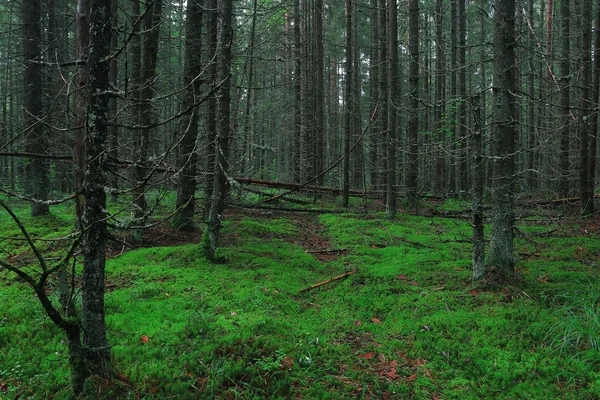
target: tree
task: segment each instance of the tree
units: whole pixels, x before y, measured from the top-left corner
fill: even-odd
[[[221,25],[218,73],[222,83],[218,92],[219,100],[216,149],[214,172],[214,184],[212,192],[210,212],[208,218],[208,224],[204,239],[204,248],[209,259],[213,259],[217,248],[218,240],[228,188],[227,184],[229,164],[229,150],[231,130],[230,121],[230,100],[232,51],[234,18],[232,0],[223,0],[221,7]]]
[[[43,124],[43,120],[41,56],[41,4],[39,0],[24,0],[22,4],[23,20],[23,45],[25,68],[23,73],[24,93],[24,121],[29,132],[26,144],[27,153],[35,153],[40,149],[46,149],[48,140]],[[48,199],[49,185],[47,160],[40,158],[31,158],[27,165],[26,191],[27,195],[39,201],[31,202],[31,215],[36,216],[47,215],[49,211],[49,205],[43,202]]]
[[[494,16],[494,75],[493,98],[493,163],[492,212],[491,218],[492,228],[492,234],[489,251],[487,258],[487,265],[495,268],[498,276],[504,279],[512,280],[514,271],[513,234],[514,216],[513,212],[515,175],[516,171],[515,153],[516,125],[516,74],[517,74],[515,49],[516,45],[515,30],[515,0],[499,0],[495,3]]]
[[[176,203],[177,213],[172,224],[179,229],[188,230],[194,230],[193,218],[195,207],[196,176],[197,154],[196,143],[198,130],[199,110],[196,106],[189,115],[180,120],[179,130],[181,142],[178,156],[179,160],[178,165],[179,174]],[[201,49],[202,7],[199,0],[191,0],[187,2],[186,17],[185,61],[184,74],[185,93],[183,100],[182,109],[196,103],[200,94],[200,89],[202,66],[200,57]]]
[[[386,214],[387,218],[394,218],[397,213],[395,183],[396,185],[396,157],[397,135],[397,108],[399,105],[398,80],[398,44],[397,9],[396,0],[388,0],[387,5],[388,18],[387,21],[388,45],[387,51],[388,55],[388,64],[387,77],[388,87],[387,114],[388,118],[386,148],[387,152],[386,175],[387,173],[386,194]]]
[[[570,187],[569,178],[569,152],[570,130],[573,115],[571,111],[570,96],[570,65],[571,61],[570,56],[570,7],[569,0],[565,0],[561,2],[560,12],[561,10],[562,42],[562,59],[560,65],[561,76],[560,83],[561,128],[559,166],[560,168],[559,193],[564,197],[568,197]]]
[[[418,0],[409,0],[409,58],[409,71],[408,128],[407,134],[408,138],[408,169],[407,178],[408,202],[412,207],[416,207],[418,203],[418,189],[417,185],[418,171],[418,141],[419,119],[419,105],[418,101],[419,89],[419,5]]]
[[[84,261],[82,276],[82,309],[81,316],[84,335],[84,356],[86,367],[90,374],[105,377],[113,374],[110,353],[110,348],[106,334],[104,301],[106,248],[108,234],[107,227],[106,187],[107,181],[107,151],[110,89],[109,80],[109,60],[111,36],[111,26],[108,22],[111,17],[111,0],[95,0],[90,10],[90,44],[87,65],[89,69],[88,87],[89,98],[86,115],[86,170],[83,188],[85,199],[81,228],[83,237],[82,246]]]

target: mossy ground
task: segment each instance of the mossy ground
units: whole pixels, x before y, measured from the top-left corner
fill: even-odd
[[[198,243],[114,252],[108,262],[106,304],[108,333],[116,368],[129,379],[129,398],[165,399],[262,398],[483,399],[600,398],[600,279],[598,265],[600,242],[596,223],[521,221],[517,241],[519,284],[512,287],[474,288],[470,280],[470,226],[466,220],[399,214],[395,220],[386,220],[383,214],[306,215],[262,212],[230,213],[222,231],[221,263],[210,264],[201,255]],[[6,271],[0,271],[0,398],[69,399],[68,369],[64,336],[46,317],[30,289]],[[73,227],[70,208],[54,209],[51,218],[27,218],[27,206],[15,206],[33,236],[39,239],[68,235]],[[23,242],[6,238],[20,236],[6,214],[0,214],[2,258],[33,266]],[[299,290],[351,270],[356,274],[300,295]],[[56,257],[62,245],[39,241],[48,258]],[[55,284],[51,281],[47,289],[54,294]]]

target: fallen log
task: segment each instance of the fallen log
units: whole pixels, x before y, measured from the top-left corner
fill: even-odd
[[[343,274],[330,279],[316,284],[309,287],[303,289],[298,292],[298,294],[300,294],[304,292],[309,291],[332,282],[343,279],[355,273],[356,272],[352,271],[350,272],[346,272]]]
[[[292,190],[300,190],[322,192],[327,193],[331,193],[335,195],[339,195],[343,193],[343,189],[341,188],[319,186],[305,185],[291,182],[269,181],[257,179],[238,177],[232,178],[239,183],[242,183],[255,186],[261,186],[273,188]],[[370,192],[355,190],[350,190],[349,194],[354,197],[376,198],[380,198],[383,196],[383,192]]]
[[[315,209],[290,208],[286,207],[266,206],[260,204],[252,205],[244,205],[228,204],[227,206],[234,208],[245,210],[250,210],[250,211],[258,209],[265,210],[277,211],[288,212],[309,213],[318,214],[338,214],[347,213],[347,211],[341,210]]]

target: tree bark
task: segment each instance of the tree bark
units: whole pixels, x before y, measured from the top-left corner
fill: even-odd
[[[48,145],[48,139],[41,121],[43,116],[42,89],[42,72],[40,63],[41,59],[41,5],[40,0],[24,0],[22,4],[23,20],[23,46],[25,65],[23,73],[24,93],[24,114],[23,119],[28,131],[26,142],[26,151],[33,153],[41,148],[46,150]],[[26,191],[28,196],[43,201],[48,200],[49,184],[49,166],[46,159],[29,159],[26,169]],[[31,204],[31,216],[49,215],[49,205],[35,202]]]
[[[81,221],[85,205],[84,194],[80,193],[83,188],[85,176],[86,148],[85,150],[86,132],[86,114],[89,89],[86,85],[88,81],[88,71],[89,65],[82,65],[77,66],[76,85],[76,117],[75,121],[76,125],[75,138],[75,163],[76,167],[75,184],[76,190],[79,194],[76,200],[76,211],[78,222]],[[76,21],[76,56],[77,60],[85,60],[88,56],[90,36],[90,0],[77,0]]]
[[[409,30],[408,47],[410,60],[409,61],[409,78],[407,142],[408,140],[408,162],[407,185],[408,202],[411,207],[417,207],[418,203],[418,141],[419,119],[419,105],[418,101],[419,91],[419,7],[418,0],[409,0]]]
[[[346,0],[346,18],[345,22],[346,24],[345,53],[346,57],[345,96],[345,117],[344,151],[343,174],[343,206],[348,208],[349,204],[350,176],[350,144],[353,131],[353,125],[354,117],[352,113],[354,98],[353,82],[354,84],[353,49],[352,45],[353,41],[353,12],[352,0]]]
[[[228,188],[227,181],[227,174],[229,167],[229,147],[231,130],[230,123],[230,99],[233,32],[233,0],[223,0],[221,12],[221,26],[219,60],[219,72],[222,84],[219,90],[219,100],[217,134],[217,143],[214,173],[215,178],[210,211],[204,246],[208,258],[213,259],[217,248],[218,240]]]
[[[84,346],[86,367],[91,374],[103,377],[112,375],[112,368],[110,356],[110,348],[106,334],[104,301],[105,279],[105,259],[107,236],[106,186],[107,182],[107,150],[109,110],[109,64],[108,57],[110,53],[111,29],[110,21],[111,13],[111,0],[95,0],[90,10],[90,45],[87,60],[89,75],[87,85],[90,95],[86,115],[86,169],[84,185],[85,204],[81,226],[83,233],[82,247],[84,262],[82,277],[82,326],[84,334]]]
[[[560,85],[561,124],[559,166],[560,175],[559,184],[559,194],[563,197],[568,197],[570,186],[569,171],[570,133],[570,129],[572,122],[572,118],[570,100],[570,35],[570,4],[569,0],[562,0],[560,9],[561,13],[562,41],[562,59],[560,65],[560,70],[561,74]]]
[[[394,218],[397,212],[395,187],[396,183],[396,157],[397,135],[397,107],[399,107],[398,78],[398,48],[397,5],[396,0],[387,0],[388,10],[387,30],[388,36],[388,69],[387,73],[388,91],[389,89],[387,105],[388,126],[386,146],[387,152],[386,174],[387,174],[386,190],[387,194],[386,205],[386,216],[390,219]]]
[[[180,146],[178,168],[179,174],[176,204],[177,213],[172,224],[177,228],[188,231],[196,229],[193,221],[195,205],[197,152],[196,145],[200,109],[196,107],[192,111],[190,115],[182,118],[179,127],[179,132],[182,139]],[[181,108],[183,109],[190,104],[195,104],[200,95],[200,75],[202,71],[202,64],[199,56],[201,52],[202,10],[201,0],[188,0],[186,12],[185,33],[185,55],[184,78],[185,91]]]
[[[503,279],[512,280],[514,275],[513,234],[514,216],[513,212],[514,194],[514,185],[516,168],[515,161],[515,128],[516,102],[515,98],[516,88],[516,61],[515,49],[516,45],[515,32],[515,0],[497,0],[494,16],[494,42],[493,135],[494,156],[493,163],[494,185],[492,189],[492,234],[487,263],[490,267],[494,267],[498,275]]]
[[[581,76],[581,85],[582,89],[580,106],[581,112],[578,123],[580,142],[580,163],[579,170],[581,209],[582,215],[587,216],[593,215],[594,209],[594,200],[593,185],[590,185],[589,175],[591,172],[589,168],[591,136],[590,132],[589,117],[592,113],[594,99],[592,97],[592,90],[589,89],[592,82],[592,67],[591,54],[592,50],[591,43],[591,12],[592,14],[591,0],[584,0],[582,3],[582,47]]]

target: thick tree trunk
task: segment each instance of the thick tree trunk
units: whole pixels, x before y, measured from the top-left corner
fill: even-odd
[[[314,62],[315,74],[315,139],[315,176],[319,176],[316,183],[319,185],[323,185],[323,175],[321,175],[324,168],[324,151],[325,121],[324,117],[325,103],[324,60],[323,20],[323,0],[316,0],[314,12],[315,16],[314,26],[315,32],[314,44],[315,46],[315,58]]]
[[[109,100],[110,115],[113,123],[108,127],[109,143],[109,155],[115,159],[119,159],[119,154],[118,147],[119,143],[118,136],[119,133],[116,125],[117,111],[117,97],[115,96]],[[112,34],[111,39],[111,54],[117,50],[118,42],[118,13],[115,11],[111,17]],[[118,63],[117,58],[112,58],[110,62],[109,71],[110,87],[117,88],[118,70]],[[116,190],[118,189],[118,175],[113,173],[110,177],[109,183],[112,190],[110,196],[113,201],[117,201],[118,197]],[[112,10],[118,10],[118,0],[112,0]]]
[[[409,30],[408,47],[410,60],[409,61],[408,125],[407,137],[408,145],[408,161],[407,184],[408,202],[411,207],[417,207],[418,203],[418,141],[419,119],[419,105],[418,101],[419,91],[419,7],[418,0],[409,0]]]
[[[39,0],[24,0],[22,4],[23,18],[23,46],[25,65],[23,73],[24,93],[24,114],[23,118],[28,133],[26,143],[26,151],[33,153],[42,149],[46,150],[48,145],[48,139],[41,121],[43,116],[42,89],[42,72],[40,63],[41,59],[41,4]],[[38,200],[44,201],[48,199],[49,185],[49,166],[47,160],[41,158],[29,159],[26,169],[26,179],[25,183],[27,195]],[[40,216],[49,214],[49,205],[35,202],[31,206],[31,216]]]
[[[79,194],[76,201],[76,213],[79,222],[82,217],[85,205],[84,200],[84,194],[80,193],[83,187],[85,175],[86,150],[85,147],[86,133],[85,129],[86,123],[86,114],[89,88],[86,86],[88,81],[88,71],[89,65],[78,65],[76,79],[76,116],[75,123],[76,127],[75,136],[75,164],[76,168],[75,183],[76,190]],[[76,58],[79,60],[84,60],[88,57],[89,43],[90,39],[89,35],[90,27],[90,0],[77,0],[76,21]]]
[[[196,143],[198,130],[199,110],[196,106],[189,115],[182,118],[180,122],[179,131],[182,140],[180,146],[178,168],[179,174],[176,203],[177,213],[173,222],[174,227],[184,230],[191,230],[195,229],[193,220],[195,208],[196,174],[197,154]],[[200,96],[200,75],[202,71],[202,65],[199,55],[201,51],[202,9],[201,0],[189,0],[187,4],[185,28],[186,33],[185,44],[185,55],[184,78],[185,92],[181,109],[185,109],[191,104],[195,104]]]
[[[494,16],[494,47],[493,128],[493,136],[494,156],[493,163],[494,185],[492,189],[492,235],[487,263],[490,267],[494,267],[497,273],[502,279],[511,280],[514,274],[513,236],[514,216],[513,212],[514,194],[514,185],[516,169],[515,158],[515,135],[516,79],[515,48],[517,43],[515,36],[515,0],[497,0]]]
[[[109,66],[108,57],[110,53],[111,27],[109,23],[111,15],[111,0],[95,0],[90,11],[90,49],[87,64],[89,71],[89,77],[87,85],[90,94],[86,116],[86,171],[84,185],[85,204],[82,221],[83,237],[82,247],[84,262],[82,277],[82,325],[84,337],[85,364],[91,375],[110,376],[112,372],[110,349],[106,334],[104,301],[105,279],[105,259],[107,236],[106,207],[107,161],[106,150],[107,150],[109,110]]]
[[[302,111],[302,72],[303,68],[302,55],[301,27],[300,0],[294,0],[294,25],[293,29],[294,33],[294,79],[293,83],[294,99],[294,116],[293,139],[294,146],[292,155],[293,177],[294,182],[300,182],[302,178],[301,175],[301,156],[300,151],[303,128]]]

